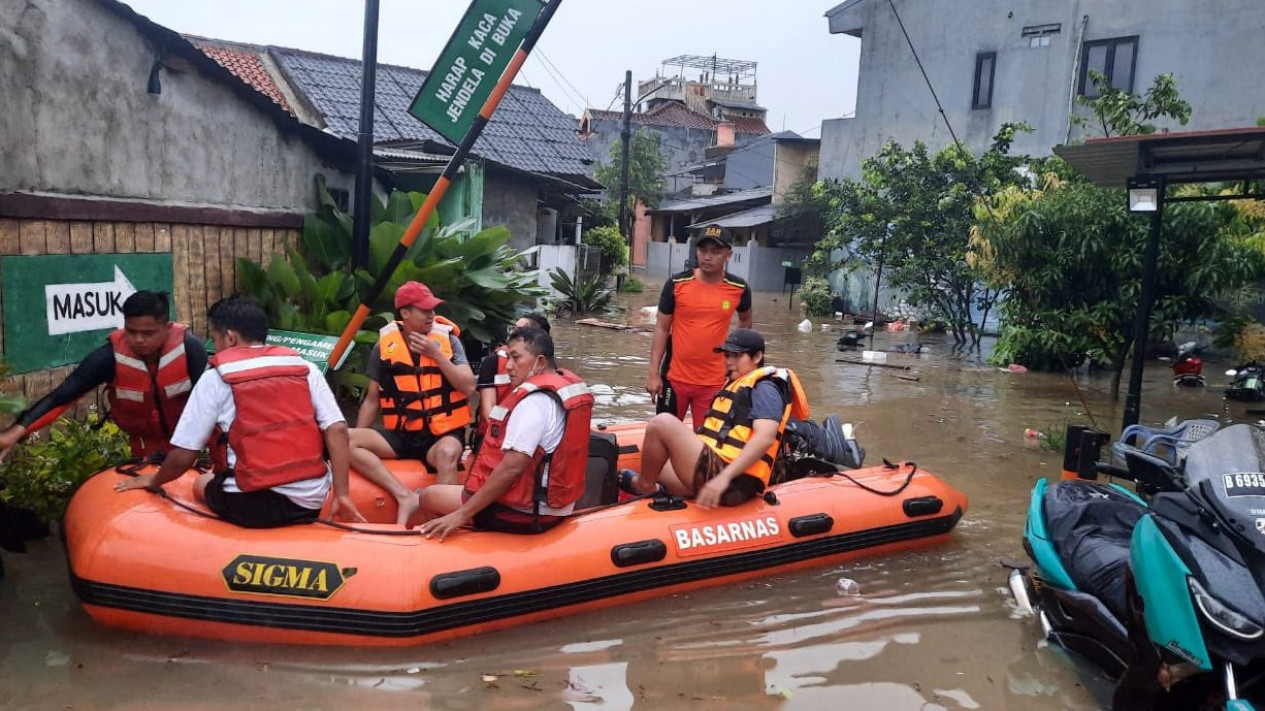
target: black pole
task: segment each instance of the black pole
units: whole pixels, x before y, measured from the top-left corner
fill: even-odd
[[[876,272],[875,289],[873,304],[870,339],[870,350],[874,350],[874,334],[879,324],[878,313],[878,309],[881,281],[881,276],[884,262],[886,233],[880,243],[880,253]]]
[[[1152,214],[1149,234],[1144,253],[1143,271],[1139,306],[1135,320],[1134,348],[1130,374],[1129,387],[1124,410],[1122,429],[1139,422],[1141,394],[1144,367],[1145,351],[1147,346],[1149,330],[1149,320],[1153,304],[1157,275],[1158,254],[1160,243],[1164,197],[1164,186],[1162,181],[1158,184],[1156,209]]]
[[[391,276],[403,260],[408,250],[414,243],[429,217],[434,211],[499,104],[522,65],[541,36],[562,0],[552,0],[545,5],[538,16],[466,134],[452,155],[427,197],[391,254],[367,295],[365,295],[340,336],[328,359],[331,366],[338,363],[350,345],[354,336],[369,315],[371,306],[385,288]]]
[[[631,91],[632,71],[626,71],[625,81],[624,104],[621,133],[621,178],[619,200],[618,225],[621,235],[625,240],[629,250],[629,263],[631,264],[632,245],[631,236],[631,231],[628,226],[629,164],[631,129]]]
[[[374,102],[375,98],[377,40],[379,20],[379,0],[365,0],[365,14],[363,35],[361,104],[358,133],[358,154],[353,221],[352,262],[356,267],[368,267],[368,254],[372,192]]]

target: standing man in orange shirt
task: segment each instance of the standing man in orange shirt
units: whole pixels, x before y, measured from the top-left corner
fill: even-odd
[[[696,246],[697,268],[676,274],[664,286],[660,298],[646,387],[652,398],[658,398],[666,385],[675,392],[675,414],[681,420],[690,409],[694,429],[701,427],[714,395],[725,383],[724,358],[714,351],[727,337],[733,316],[737,312],[739,329],[752,326],[751,291],[745,281],[726,272],[725,267],[732,253],[732,237],[728,230],[715,224],[704,227]],[[659,372],[670,340],[672,352],[665,383]]]

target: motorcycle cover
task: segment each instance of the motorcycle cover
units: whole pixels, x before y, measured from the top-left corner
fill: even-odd
[[[1048,487],[1043,504],[1047,530],[1068,573],[1081,590],[1098,598],[1120,620],[1124,620],[1127,607],[1125,585],[1125,574],[1129,564],[1129,547],[1133,529],[1146,510],[1145,506],[1121,491],[1109,486],[1084,480],[1070,480]]]

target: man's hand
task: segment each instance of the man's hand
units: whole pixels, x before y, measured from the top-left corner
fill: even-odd
[[[447,535],[470,524],[470,519],[460,509],[441,517],[422,523],[420,529],[423,536],[429,539],[438,534],[440,542],[444,541]]]
[[[409,347],[411,351],[417,354],[437,361],[443,358],[443,354],[438,343],[433,339],[425,335],[414,333],[409,334]]]
[[[661,377],[657,372],[651,371],[646,379],[646,390],[652,399],[657,398],[663,389],[663,382]]]
[[[704,508],[711,508],[719,505],[723,494],[728,488],[731,482],[730,478],[719,474],[718,476],[707,482],[700,490],[695,500],[696,504]]]
[[[334,520],[344,520],[359,523],[364,523],[368,521],[358,510],[350,496],[344,495],[340,496],[335,496],[332,500],[330,510],[330,517]]]
[[[19,425],[15,425],[0,433],[0,463],[2,463],[16,444],[27,434],[27,429]]]
[[[154,483],[155,475],[151,474],[149,475],[141,475],[123,480],[117,483],[114,488],[116,492],[120,492],[142,488],[157,492],[162,489]]]

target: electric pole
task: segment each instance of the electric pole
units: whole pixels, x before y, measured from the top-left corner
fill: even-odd
[[[629,180],[629,162],[631,131],[630,129],[632,104],[631,99],[631,91],[632,71],[628,70],[625,77],[624,96],[624,104],[621,133],[621,157],[622,161],[621,170],[621,180],[619,198],[618,227],[628,246],[630,265],[632,260],[632,231],[629,226],[628,215]]]
[[[363,38],[361,104],[358,132],[358,160],[355,187],[355,198],[353,215],[352,262],[354,266],[367,267],[369,263],[368,239],[370,226],[373,174],[374,103],[376,78],[376,60],[379,7],[379,0],[365,0],[365,14]]]

